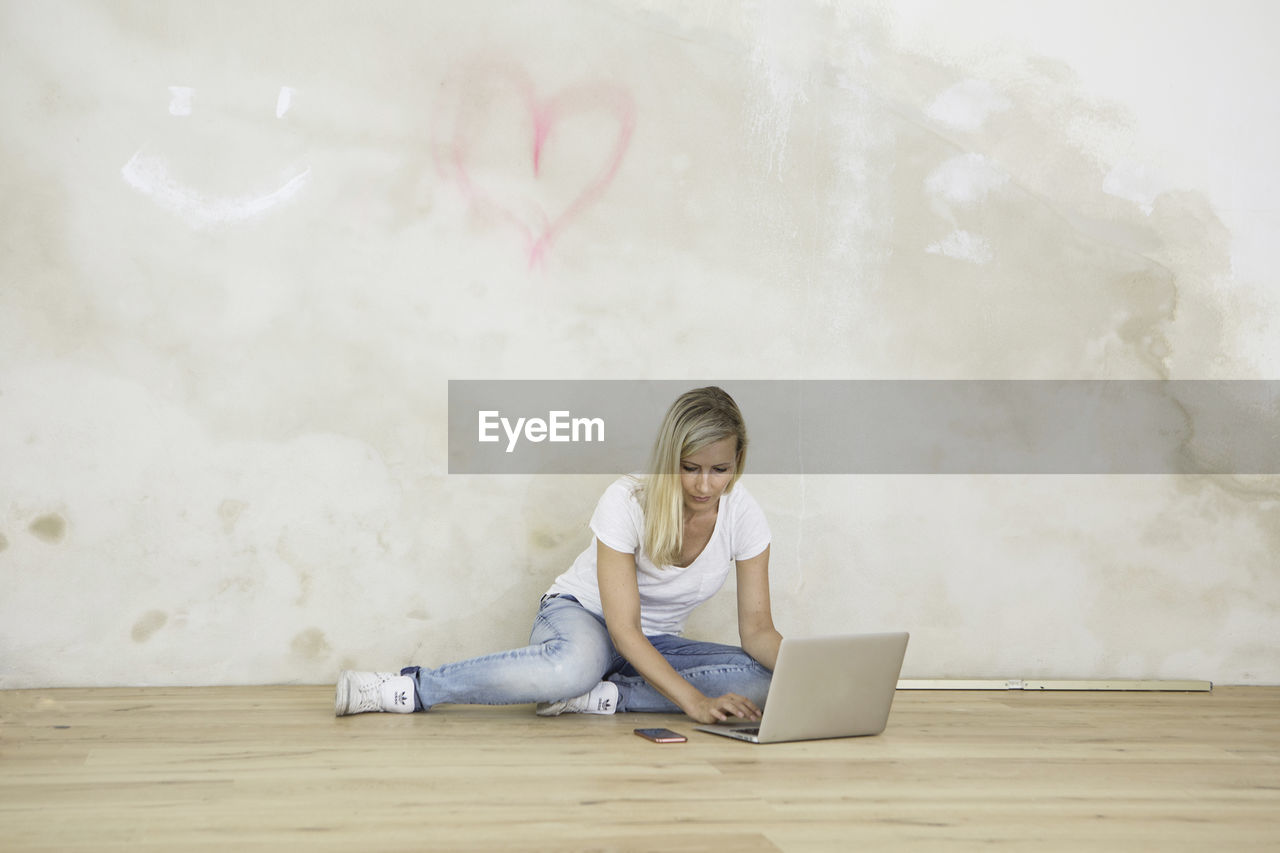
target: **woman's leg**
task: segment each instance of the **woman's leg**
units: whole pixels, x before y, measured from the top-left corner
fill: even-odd
[[[649,636],[654,646],[681,675],[707,696],[718,696],[732,692],[746,697],[761,707],[765,705],[772,673],[739,647],[695,641],[672,635]],[[680,709],[646,682],[629,664],[607,678],[619,687],[618,711],[680,713]]]
[[[537,614],[528,647],[488,655],[431,669],[408,667],[401,674],[413,677],[421,710],[437,704],[520,704],[552,701],[587,692],[601,681],[614,659],[614,652],[606,629],[598,619],[571,598],[559,597],[545,600]]]

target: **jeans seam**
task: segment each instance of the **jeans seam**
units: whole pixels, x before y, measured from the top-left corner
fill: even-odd
[[[761,664],[756,663],[752,665],[708,665],[691,667],[676,670],[683,678],[692,675],[717,674],[723,674],[743,672],[768,672]],[[640,675],[633,676],[616,675],[610,676],[610,680],[619,681],[624,681],[628,683],[640,683],[645,681],[644,677]]]

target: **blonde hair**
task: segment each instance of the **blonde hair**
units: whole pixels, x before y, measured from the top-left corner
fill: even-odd
[[[681,554],[683,543],[683,490],[680,478],[682,460],[709,445],[731,436],[737,439],[734,471],[725,492],[730,491],[743,473],[748,440],[745,422],[734,399],[719,387],[710,386],[689,391],[677,398],[665,415],[653,448],[648,475],[636,491],[644,514],[643,550],[657,567],[673,565]]]

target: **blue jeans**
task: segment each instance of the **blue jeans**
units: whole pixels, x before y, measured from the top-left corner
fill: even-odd
[[[555,701],[584,695],[603,680],[613,681],[619,689],[618,712],[681,713],[679,708],[645,681],[614,647],[603,619],[584,609],[571,595],[543,599],[527,647],[449,664],[433,669],[407,667],[400,673],[415,678],[419,711],[437,704],[520,704]],[[689,640],[673,635],[658,635],[647,638],[678,673],[709,697],[735,692],[763,707],[772,673],[738,647]]]

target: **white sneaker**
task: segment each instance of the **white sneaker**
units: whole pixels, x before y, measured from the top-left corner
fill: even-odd
[[[540,716],[554,716],[566,713],[615,714],[619,695],[617,685],[611,682],[602,682],[587,693],[575,698],[562,700],[552,703],[539,703],[535,713]]]
[[[372,712],[412,713],[415,709],[415,686],[412,677],[386,672],[344,671],[340,673],[337,683],[335,701],[335,716]]]

